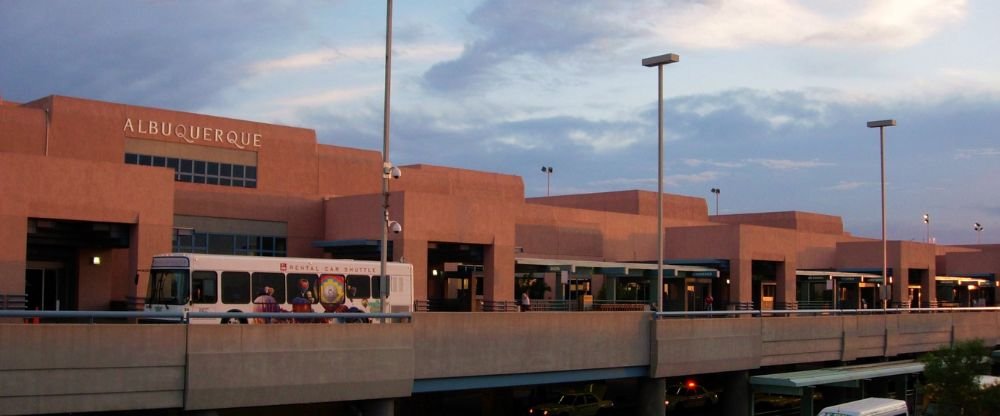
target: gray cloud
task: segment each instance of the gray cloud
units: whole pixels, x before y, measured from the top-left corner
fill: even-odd
[[[212,101],[218,93],[234,85],[247,70],[243,63],[267,49],[266,42],[276,34],[295,26],[301,11],[278,2],[257,3],[252,8],[237,2],[209,2],[55,1],[43,2],[13,1],[4,3],[0,21],[0,57],[17,57],[0,62],[0,93],[8,100],[25,101],[52,94],[67,95],[135,104],[194,110]]]
[[[424,76],[424,82],[432,90],[445,92],[502,85],[505,80],[500,70],[505,64],[518,59],[532,59],[548,65],[557,66],[559,57],[574,56],[574,61],[588,58],[578,52],[603,50],[620,43],[636,30],[606,17],[607,4],[603,2],[587,1],[519,1],[487,0],[469,15],[469,22],[483,32],[482,37],[467,44],[461,56],[455,60],[439,63],[428,70]]]

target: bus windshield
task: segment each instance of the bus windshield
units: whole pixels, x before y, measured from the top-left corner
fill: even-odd
[[[172,270],[156,269],[151,271],[146,301],[147,304],[181,305],[187,303],[188,289],[188,270]]]

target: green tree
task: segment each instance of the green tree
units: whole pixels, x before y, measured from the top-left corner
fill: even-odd
[[[920,361],[925,364],[924,375],[926,383],[923,389],[926,399],[937,405],[940,415],[960,415],[964,408],[964,415],[986,415],[983,410],[989,411],[983,392],[976,380],[976,375],[989,374],[990,368],[989,351],[981,340],[959,342],[951,347],[942,347],[921,357]]]

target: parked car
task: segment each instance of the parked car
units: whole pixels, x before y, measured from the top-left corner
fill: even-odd
[[[553,402],[536,405],[529,408],[528,415],[537,416],[596,416],[606,409],[610,409],[614,406],[613,402],[609,400],[603,400],[589,392],[567,392],[559,395],[558,399]]]
[[[802,396],[771,394],[765,394],[757,393],[754,398],[754,410],[765,411],[786,409],[801,408],[802,402]],[[813,392],[813,400],[814,404],[824,398],[820,392]]]
[[[671,385],[667,387],[665,404],[668,412],[674,410],[700,408],[714,406],[719,402],[719,398],[717,394],[706,389],[702,386],[692,381],[683,384]]]

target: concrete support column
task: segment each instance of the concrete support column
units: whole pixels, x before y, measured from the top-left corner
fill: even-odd
[[[900,308],[908,306],[909,296],[909,269],[901,267],[894,267],[892,275],[893,279],[890,307],[896,308]]]
[[[805,416],[812,416],[816,414],[815,409],[815,404],[813,400],[814,387],[803,387],[802,391],[800,411],[800,415]]]
[[[131,234],[129,252],[129,271],[127,276],[116,276],[112,278],[126,279],[133,284],[133,290],[130,295],[140,299],[145,296],[149,275],[148,271],[151,265],[152,257],[157,254],[168,253],[172,252],[172,236],[174,232],[171,221],[164,224],[157,224],[144,222],[141,216],[139,222],[131,228]]]
[[[731,372],[726,374],[724,389],[725,393],[722,398],[722,414],[729,416],[750,416],[750,407],[752,403],[752,393],[750,389],[749,378],[749,373],[746,371]]]
[[[484,283],[483,293],[484,301],[492,301],[496,302],[505,301],[514,302],[514,244],[500,244],[496,243],[485,247],[484,260]]]
[[[796,261],[786,259],[786,261],[779,263],[777,267],[775,304],[775,309],[797,309],[796,290],[797,281],[796,270]]]
[[[375,400],[367,400],[360,403],[360,407],[361,411],[364,416],[394,416],[394,399],[377,399]]]
[[[665,398],[666,380],[663,378],[647,378],[639,380],[639,403],[638,416],[662,416],[666,413]]]
[[[748,258],[738,258],[736,259],[730,259],[730,309],[738,309],[752,304],[753,300],[752,291],[752,260]]]
[[[0,295],[25,295],[26,250],[27,230],[27,218],[15,215],[4,215],[0,212]]]
[[[424,240],[398,239],[393,241],[395,260],[397,260],[401,257],[408,263],[412,264],[413,268],[413,300],[426,300],[428,290],[427,286],[428,278],[428,242]]]
[[[937,307],[936,282],[935,278],[936,272],[935,268],[927,269],[927,272],[921,276],[921,289],[922,297],[920,307],[930,308]]]

